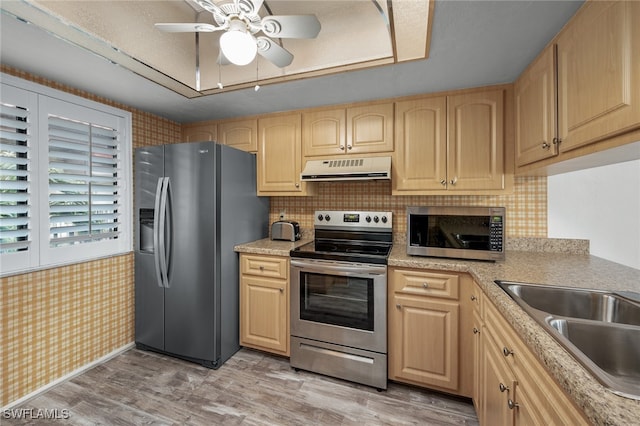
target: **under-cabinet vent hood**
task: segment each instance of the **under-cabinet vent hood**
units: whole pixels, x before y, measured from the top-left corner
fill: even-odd
[[[391,157],[372,157],[367,158],[332,159],[328,160],[313,160],[307,161],[301,176],[301,181],[337,181],[360,180],[391,179]]]

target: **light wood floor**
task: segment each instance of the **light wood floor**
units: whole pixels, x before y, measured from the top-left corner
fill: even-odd
[[[210,425],[439,425],[479,424],[473,408],[469,401],[391,382],[387,391],[379,392],[372,388],[303,371],[295,372],[286,359],[246,349],[241,350],[216,371],[195,364],[153,353],[132,349],[66,382],[27,402],[20,408],[69,410],[69,420],[2,420],[2,424],[119,425],[137,424]]]

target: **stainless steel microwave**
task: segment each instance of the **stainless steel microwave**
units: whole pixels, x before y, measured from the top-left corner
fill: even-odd
[[[504,247],[505,207],[479,207],[421,206],[407,208],[407,254],[411,255],[484,260],[496,261],[505,259]]]

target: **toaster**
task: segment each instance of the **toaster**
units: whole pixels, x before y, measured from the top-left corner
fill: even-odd
[[[271,227],[271,239],[275,240],[296,241],[300,239],[300,228],[298,222],[285,220],[281,220],[273,223]]]

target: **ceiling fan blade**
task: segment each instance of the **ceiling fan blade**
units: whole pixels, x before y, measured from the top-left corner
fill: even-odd
[[[225,12],[217,5],[211,1],[209,0],[194,0],[199,6],[213,14],[217,14],[218,15],[222,18],[226,19],[227,16]]]
[[[291,53],[273,41],[266,37],[261,36],[257,38],[257,43],[258,49],[257,53],[277,66],[283,68],[291,64],[293,57]]]
[[[222,30],[225,28],[221,27],[217,27],[213,25],[204,23],[156,23],[155,26],[158,29],[165,32],[212,32]]]
[[[280,38],[315,38],[318,34],[321,28],[321,24],[315,15],[275,15],[264,17],[261,22],[261,28],[264,34],[271,37]]]
[[[259,14],[260,10],[261,9],[264,2],[264,0],[249,0],[253,5],[253,13],[255,14]]]

